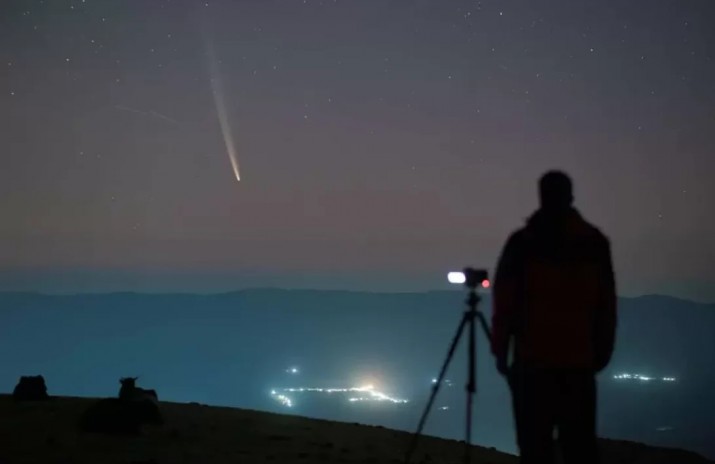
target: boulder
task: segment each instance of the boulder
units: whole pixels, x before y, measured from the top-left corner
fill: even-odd
[[[157,403],[151,400],[129,400],[117,398],[105,398],[94,403],[83,413],[80,419],[80,429],[86,432],[112,434],[137,434],[141,431],[141,427],[148,424],[159,425],[163,424],[163,419]]]
[[[163,425],[163,419],[159,408],[157,395],[155,391],[142,389],[136,386],[137,377],[126,377],[120,379],[121,387],[117,398],[107,398],[99,400],[88,408],[81,416],[79,425],[81,430],[87,432],[113,434],[136,434],[140,432],[143,425]]]
[[[49,398],[45,381],[42,375],[35,376],[22,376],[13,391],[13,399],[21,401],[31,401],[44,400]]]

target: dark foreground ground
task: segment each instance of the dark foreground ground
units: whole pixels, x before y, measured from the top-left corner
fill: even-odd
[[[95,400],[84,398],[59,398],[37,403],[16,403],[7,395],[0,395],[0,464],[30,463],[65,464],[93,463],[150,464],[193,463],[359,463],[401,463],[410,438],[409,434],[376,427],[324,421],[238,409],[202,406],[197,404],[161,403],[165,426],[146,428],[140,436],[122,437],[80,433],[75,425],[82,411]],[[684,464],[712,462],[690,452],[655,448],[635,443],[605,440],[602,444],[604,463],[635,464],[665,463]],[[413,462],[432,463],[462,463],[463,443],[425,436]],[[474,447],[472,462],[487,464],[517,464],[517,457],[481,447]]]

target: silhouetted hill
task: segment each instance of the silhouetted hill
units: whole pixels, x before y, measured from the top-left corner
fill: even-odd
[[[51,295],[0,292],[0,390],[11,391],[20,375],[44,374],[51,394],[89,396],[116,395],[119,376],[141,376],[141,384],[158,390],[161,399],[224,405],[383,425],[401,430],[412,430],[462,312],[465,294],[460,291],[413,293],[387,293],[262,289],[211,295],[114,293],[110,294]],[[611,367],[600,376],[600,435],[693,450],[714,457],[715,447],[712,441],[715,375],[710,367],[715,364],[715,306],[660,296],[621,298],[617,348]],[[502,379],[496,373],[483,335],[478,335],[478,394],[475,412],[475,441],[511,452],[515,451],[508,394]],[[383,390],[412,401],[403,407],[388,408],[345,405],[334,407],[330,400],[286,408],[271,398],[270,389],[286,387],[344,387],[373,382]],[[444,388],[437,405],[449,408],[433,412],[426,431],[447,438],[461,438],[465,358],[462,346],[450,370],[453,388]],[[616,381],[612,376],[620,372],[641,373],[659,380],[650,382]],[[286,374],[287,366],[300,366],[300,375]],[[490,300],[487,294],[481,308],[490,315]],[[666,383],[659,379],[673,376],[678,381]]]
[[[265,462],[296,463],[401,463],[411,434],[378,427],[333,422],[229,408],[211,407],[197,404],[159,403],[166,421],[163,426],[147,426],[139,436],[111,436],[78,432],[76,424],[81,414],[94,400],[75,398],[55,398],[44,402],[17,403],[8,396],[0,394],[0,440],[0,464],[70,462],[75,464],[90,463],[145,464]],[[631,442],[602,440],[603,463],[636,464],[705,464],[709,461],[691,452],[650,447]],[[412,462],[462,462],[463,443],[424,436]],[[496,464],[516,464],[516,457],[481,447],[474,447],[472,453],[473,462]]]

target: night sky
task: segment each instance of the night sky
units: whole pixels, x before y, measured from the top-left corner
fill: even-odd
[[[265,285],[394,290],[443,288],[445,271],[470,265],[492,268],[505,239],[537,207],[536,180],[546,169],[561,168],[573,175],[577,207],[611,238],[620,294],[662,293],[700,300],[715,300],[715,45],[715,1],[632,1],[292,0],[174,1],[144,0],[2,0],[0,12],[0,289],[67,292],[118,290],[169,291],[214,291]],[[240,168],[241,182],[236,181],[226,143],[230,133]]]

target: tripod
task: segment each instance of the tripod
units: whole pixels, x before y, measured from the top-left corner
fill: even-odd
[[[465,329],[468,329],[468,381],[466,386],[467,396],[465,434],[465,450],[464,463],[470,463],[471,445],[473,397],[476,392],[476,325],[478,320],[482,327],[488,340],[491,341],[491,335],[484,314],[476,308],[481,299],[477,293],[474,286],[468,285],[469,293],[466,302],[468,308],[464,313],[455,335],[450,345],[449,350],[438,377],[420,420],[416,431],[413,437],[404,462],[409,464],[423,430],[430,411],[457,347]]]

